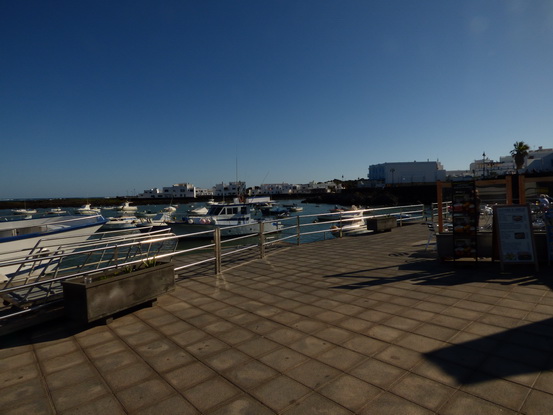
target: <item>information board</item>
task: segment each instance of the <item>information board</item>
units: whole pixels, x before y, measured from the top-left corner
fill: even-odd
[[[494,232],[497,232],[497,237],[500,259],[503,268],[503,263],[533,263],[537,266],[537,262],[534,243],[531,220],[531,215],[529,207],[524,205],[507,205],[503,206],[494,206],[494,223],[495,227]]]

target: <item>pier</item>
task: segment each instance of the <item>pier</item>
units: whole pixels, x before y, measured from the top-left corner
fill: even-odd
[[[176,290],[159,298],[156,307],[141,307],[118,316],[109,324],[79,326],[62,318],[0,337],[0,414],[97,414],[335,414],[548,414],[553,406],[553,288],[552,266],[513,266],[501,272],[499,264],[488,260],[439,262],[433,244],[426,249],[428,230],[425,224],[415,223],[385,232],[274,248],[262,259],[255,258],[223,264],[223,272],[215,276],[212,267],[187,269],[178,275]]]

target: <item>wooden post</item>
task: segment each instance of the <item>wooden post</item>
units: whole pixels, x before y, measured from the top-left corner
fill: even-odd
[[[511,175],[507,175],[505,178],[506,182],[506,204],[510,205],[513,204],[512,185],[512,177]]]
[[[525,176],[521,174],[521,175],[518,176],[518,184],[519,200],[519,204],[522,205],[526,204],[526,200],[525,181]]]

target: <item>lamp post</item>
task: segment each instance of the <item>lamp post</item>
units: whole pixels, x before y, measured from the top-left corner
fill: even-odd
[[[486,162],[485,160],[486,156],[485,152],[483,152],[483,178],[485,178],[486,172]]]

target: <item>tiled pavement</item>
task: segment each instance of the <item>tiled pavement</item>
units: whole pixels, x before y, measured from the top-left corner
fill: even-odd
[[[539,274],[531,267],[514,267],[501,274],[498,264],[487,261],[438,263],[431,251],[424,251],[428,229],[420,225],[409,225],[387,233],[331,240],[276,250],[264,259],[234,265],[220,276],[194,273],[181,276],[175,291],[160,298],[156,307],[139,309],[116,318],[111,324],[78,328],[62,319],[0,338],[0,414],[256,414],[464,414],[553,414],[553,300],[551,267],[541,267]]]

